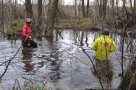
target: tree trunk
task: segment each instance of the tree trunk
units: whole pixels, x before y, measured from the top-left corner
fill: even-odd
[[[4,19],[4,5],[3,0],[2,1],[2,11],[1,16],[1,20],[2,32],[4,32],[4,27],[3,23]]]
[[[128,0],[130,1],[130,7],[133,14],[133,7],[132,0]]]
[[[82,15],[81,5],[81,1],[80,1],[78,7],[78,9],[79,17],[83,16]]]
[[[49,16],[49,12],[51,11],[51,4],[53,1],[54,0],[49,0],[48,7],[48,15],[46,16]]]
[[[111,5],[112,3],[111,7],[112,5],[112,16],[114,20],[115,9],[114,8],[114,0],[111,0]]]
[[[136,0],[134,0],[134,12],[136,15]]]
[[[105,19],[106,13],[107,8],[106,10],[107,6],[107,0],[103,0],[103,6],[102,4],[103,8],[103,16],[102,14],[103,18],[104,19]]]
[[[18,15],[17,14],[17,0],[15,0],[14,3],[14,15],[15,13],[14,18],[16,19]]]
[[[99,2],[99,15],[101,18],[103,14],[101,13],[103,13],[102,9],[103,11],[102,6],[102,0],[99,0],[98,4]]]
[[[87,0],[87,14],[86,12],[87,15],[87,19],[89,16],[89,0]]]
[[[82,0],[82,14],[84,18],[85,16],[85,9],[84,0]]]
[[[107,0],[99,0],[99,16],[103,18],[104,20],[106,15],[106,9],[107,11],[106,7],[107,9]]]
[[[31,0],[25,0],[25,6],[27,14],[27,17],[32,18],[33,16],[33,12],[32,7]]]
[[[117,8],[116,14],[119,15],[119,5],[118,0],[116,0],[116,10]]]
[[[47,13],[49,13],[48,16],[48,20],[46,28],[46,36],[51,37],[53,36],[53,29],[54,25],[57,12],[58,6],[58,1],[60,0],[53,0],[50,10],[51,11]]]
[[[126,7],[126,0],[122,0],[123,3],[122,12],[123,13],[125,17],[124,16],[124,20],[127,20],[129,18],[128,13]]]
[[[38,0],[38,25],[41,25],[42,23],[42,0]]]
[[[136,14],[136,0],[134,0],[134,5],[133,14],[134,12],[133,16],[134,20],[134,24],[136,24],[136,18],[135,20]]]
[[[38,37],[42,35],[42,29],[41,31],[42,21],[42,0],[38,0],[38,26],[37,24]]]
[[[78,17],[76,16],[80,13],[78,13],[78,9],[77,0],[75,0],[75,17]]]

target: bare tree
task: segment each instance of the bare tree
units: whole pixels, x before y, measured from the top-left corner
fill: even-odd
[[[107,0],[103,0],[102,7],[102,17],[105,18],[106,14],[107,2]]]
[[[4,28],[3,24],[4,16],[3,18],[4,14],[4,10],[3,12],[4,9],[3,0],[2,1],[2,9],[1,16],[1,20],[2,32],[4,32]]]
[[[28,17],[32,18],[33,16],[33,12],[32,7],[31,0],[25,0],[25,6],[27,14],[27,18]]]
[[[38,25],[41,25],[42,23],[42,0],[38,0]]]
[[[106,14],[106,9],[107,11],[106,7],[107,9],[107,0],[97,0],[97,2],[99,10],[99,16],[103,18],[105,18]]]
[[[114,5],[115,1],[113,0],[111,0],[111,4],[112,10],[112,16],[114,19],[115,10]]]
[[[134,0],[134,12],[136,15],[136,0]]]
[[[46,33],[45,31],[46,36],[51,37],[53,36],[53,29],[54,25],[57,12],[58,6],[58,1],[60,0],[53,0],[51,6],[50,11],[47,13],[49,13],[47,17],[48,17],[48,20],[46,28]]]
[[[16,20],[17,16],[17,0],[14,0],[13,4],[14,2],[14,17]]]
[[[89,14],[89,0],[87,0],[87,12],[86,13],[88,18]]]
[[[75,0],[75,17],[77,17],[78,13],[78,7],[77,0]]]
[[[85,16],[85,5],[84,0],[82,0],[82,14],[84,18]]]
[[[42,32],[41,28],[42,24],[42,0],[37,0],[38,2],[38,22],[37,26],[38,34],[37,32],[38,36],[41,36]]]

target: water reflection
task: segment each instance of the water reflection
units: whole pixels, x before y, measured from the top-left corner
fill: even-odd
[[[50,67],[48,68],[52,71],[49,73],[50,80],[53,82],[57,82],[58,80],[59,78],[60,80],[60,69],[61,61],[59,59],[58,47],[56,43],[53,43],[53,38],[47,38],[48,43],[51,48],[50,49],[51,53],[52,52],[50,56],[51,57],[50,62]],[[58,37],[56,37],[56,40],[58,40]],[[58,36],[57,34],[56,36]],[[58,32],[58,34],[59,34],[59,33]]]
[[[32,71],[34,69],[34,65],[30,62],[32,62],[32,51],[27,49],[23,49],[22,52],[23,57],[22,60],[24,61],[22,61],[24,64],[24,68],[23,68],[25,71],[26,72]]]
[[[86,33],[85,42],[88,48],[89,45],[88,42],[88,33]]]
[[[6,79],[6,80],[2,82],[5,83],[5,87],[7,84],[6,82],[14,84],[10,82],[15,80],[12,79],[16,79],[18,76],[21,83],[20,86],[24,86],[22,84],[24,80],[24,79],[19,76],[22,72],[22,68],[18,68],[18,66],[22,65],[23,61],[23,65],[25,72],[30,72],[34,70],[34,68],[36,73],[30,75],[30,73],[28,76],[25,74],[27,78],[29,78],[30,81],[35,82],[44,80],[47,81],[46,85],[50,85],[46,87],[51,87],[51,86],[56,89],[52,89],[53,90],[84,90],[88,87],[88,90],[93,89],[95,89],[95,87],[100,87],[100,84],[96,76],[91,72],[90,73],[90,68],[92,68],[92,65],[90,61],[87,57],[82,51],[80,47],[80,46],[84,46],[83,47],[89,55],[91,57],[95,56],[95,52],[90,49],[95,38],[99,37],[99,32],[88,31],[64,30],[60,30],[58,31],[54,31],[55,37],[51,39],[44,39],[46,38],[38,39],[37,41],[39,45],[37,49],[33,52],[31,50],[27,50],[23,49],[21,55],[19,51],[19,53],[17,57],[22,60],[22,62],[18,62],[15,58],[16,62],[15,70],[17,70],[17,75],[12,75],[12,77],[9,77],[11,73],[16,74],[13,70],[11,72],[11,67],[9,67],[9,69],[5,75]],[[115,34],[111,34],[111,37],[114,38],[114,39],[117,44],[117,55],[113,53],[111,56],[111,61],[113,65],[113,71],[112,88],[118,89],[117,88],[120,82],[119,76],[117,75],[121,73],[121,69],[119,61],[120,59],[120,53],[119,49],[121,49],[121,38],[119,35]],[[1,47],[1,55],[5,54],[6,53],[7,55],[11,55],[16,52],[15,48],[10,48],[10,50],[8,44],[3,42],[5,41],[1,41],[0,45]],[[131,48],[135,46],[136,40],[130,41],[129,39],[125,39],[125,46],[129,45],[127,49],[131,51],[132,50]],[[111,84],[111,80],[107,82],[107,80],[108,79],[104,80],[103,84],[105,83],[110,84]],[[42,89],[45,90],[51,90],[51,89]],[[17,40],[17,45],[21,45],[19,44]],[[133,50],[132,54],[136,49],[133,49]],[[41,84],[43,82],[37,82]],[[71,89],[66,89],[66,88],[70,88]],[[23,58],[19,58],[23,56]],[[4,89],[7,90],[9,89]]]
[[[50,70],[52,71],[48,74],[50,75],[50,80],[53,82],[57,82],[58,80],[59,78],[60,80],[60,68],[59,70],[60,66],[57,62],[56,60],[54,61],[52,61],[50,65],[51,65]]]

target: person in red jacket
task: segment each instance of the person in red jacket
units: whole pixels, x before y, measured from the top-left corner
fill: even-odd
[[[32,39],[32,31],[30,27],[31,23],[32,23],[32,19],[31,18],[27,18],[26,21],[26,22],[22,28],[21,33],[22,43],[23,47],[37,47],[37,45]]]

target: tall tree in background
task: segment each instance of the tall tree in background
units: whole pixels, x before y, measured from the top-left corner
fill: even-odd
[[[85,5],[84,0],[82,0],[82,14],[84,18],[85,16]]]
[[[106,15],[106,11],[107,9],[106,10],[107,6],[107,0],[98,0],[100,1],[97,0],[98,4],[99,8],[98,6],[99,10],[99,16],[103,18],[104,19]]]
[[[33,16],[33,12],[32,7],[31,0],[25,0],[25,6],[27,14],[27,18],[28,17],[32,18]]]
[[[136,16],[136,0],[134,0],[134,12]]]
[[[37,0],[38,4],[38,23],[37,27],[38,33],[37,32],[38,36],[41,36],[42,32],[40,27],[42,26],[42,0]]]
[[[114,5],[115,1],[113,0],[111,0],[111,4],[112,12],[112,16],[114,19],[115,10]]]
[[[86,16],[88,19],[89,15],[89,0],[87,0],[87,10],[86,14],[87,14]]]
[[[103,0],[103,6],[102,4],[103,8],[103,11],[102,9],[103,13],[102,15],[104,19],[106,15],[107,2],[107,0]]]
[[[133,14],[134,12],[134,17],[136,17],[136,0],[134,0],[134,9]],[[134,21],[134,25],[136,23],[135,19]]]
[[[122,0],[123,6],[122,7],[122,11],[123,15],[127,16],[127,12],[126,5],[126,0]]]
[[[42,23],[42,0],[38,0],[38,25],[41,25]]]
[[[78,7],[77,0],[75,0],[75,17],[77,17],[79,13],[78,12]]]
[[[3,17],[4,19],[3,15],[4,17],[4,9],[3,0],[2,1],[2,11],[1,16],[1,20],[2,32],[4,32],[3,19],[4,21]]]
[[[51,4],[53,1],[54,0],[49,0],[48,7],[48,15],[51,9]]]
[[[17,16],[17,0],[13,0],[14,6],[14,17],[16,20]]]
[[[60,0],[53,0],[51,6],[50,11],[47,13],[49,13],[47,17],[48,21],[47,19],[48,23],[47,21],[46,32],[46,34],[45,32],[46,36],[51,37],[53,36],[53,29],[54,25],[57,12],[58,6],[58,1]]]

